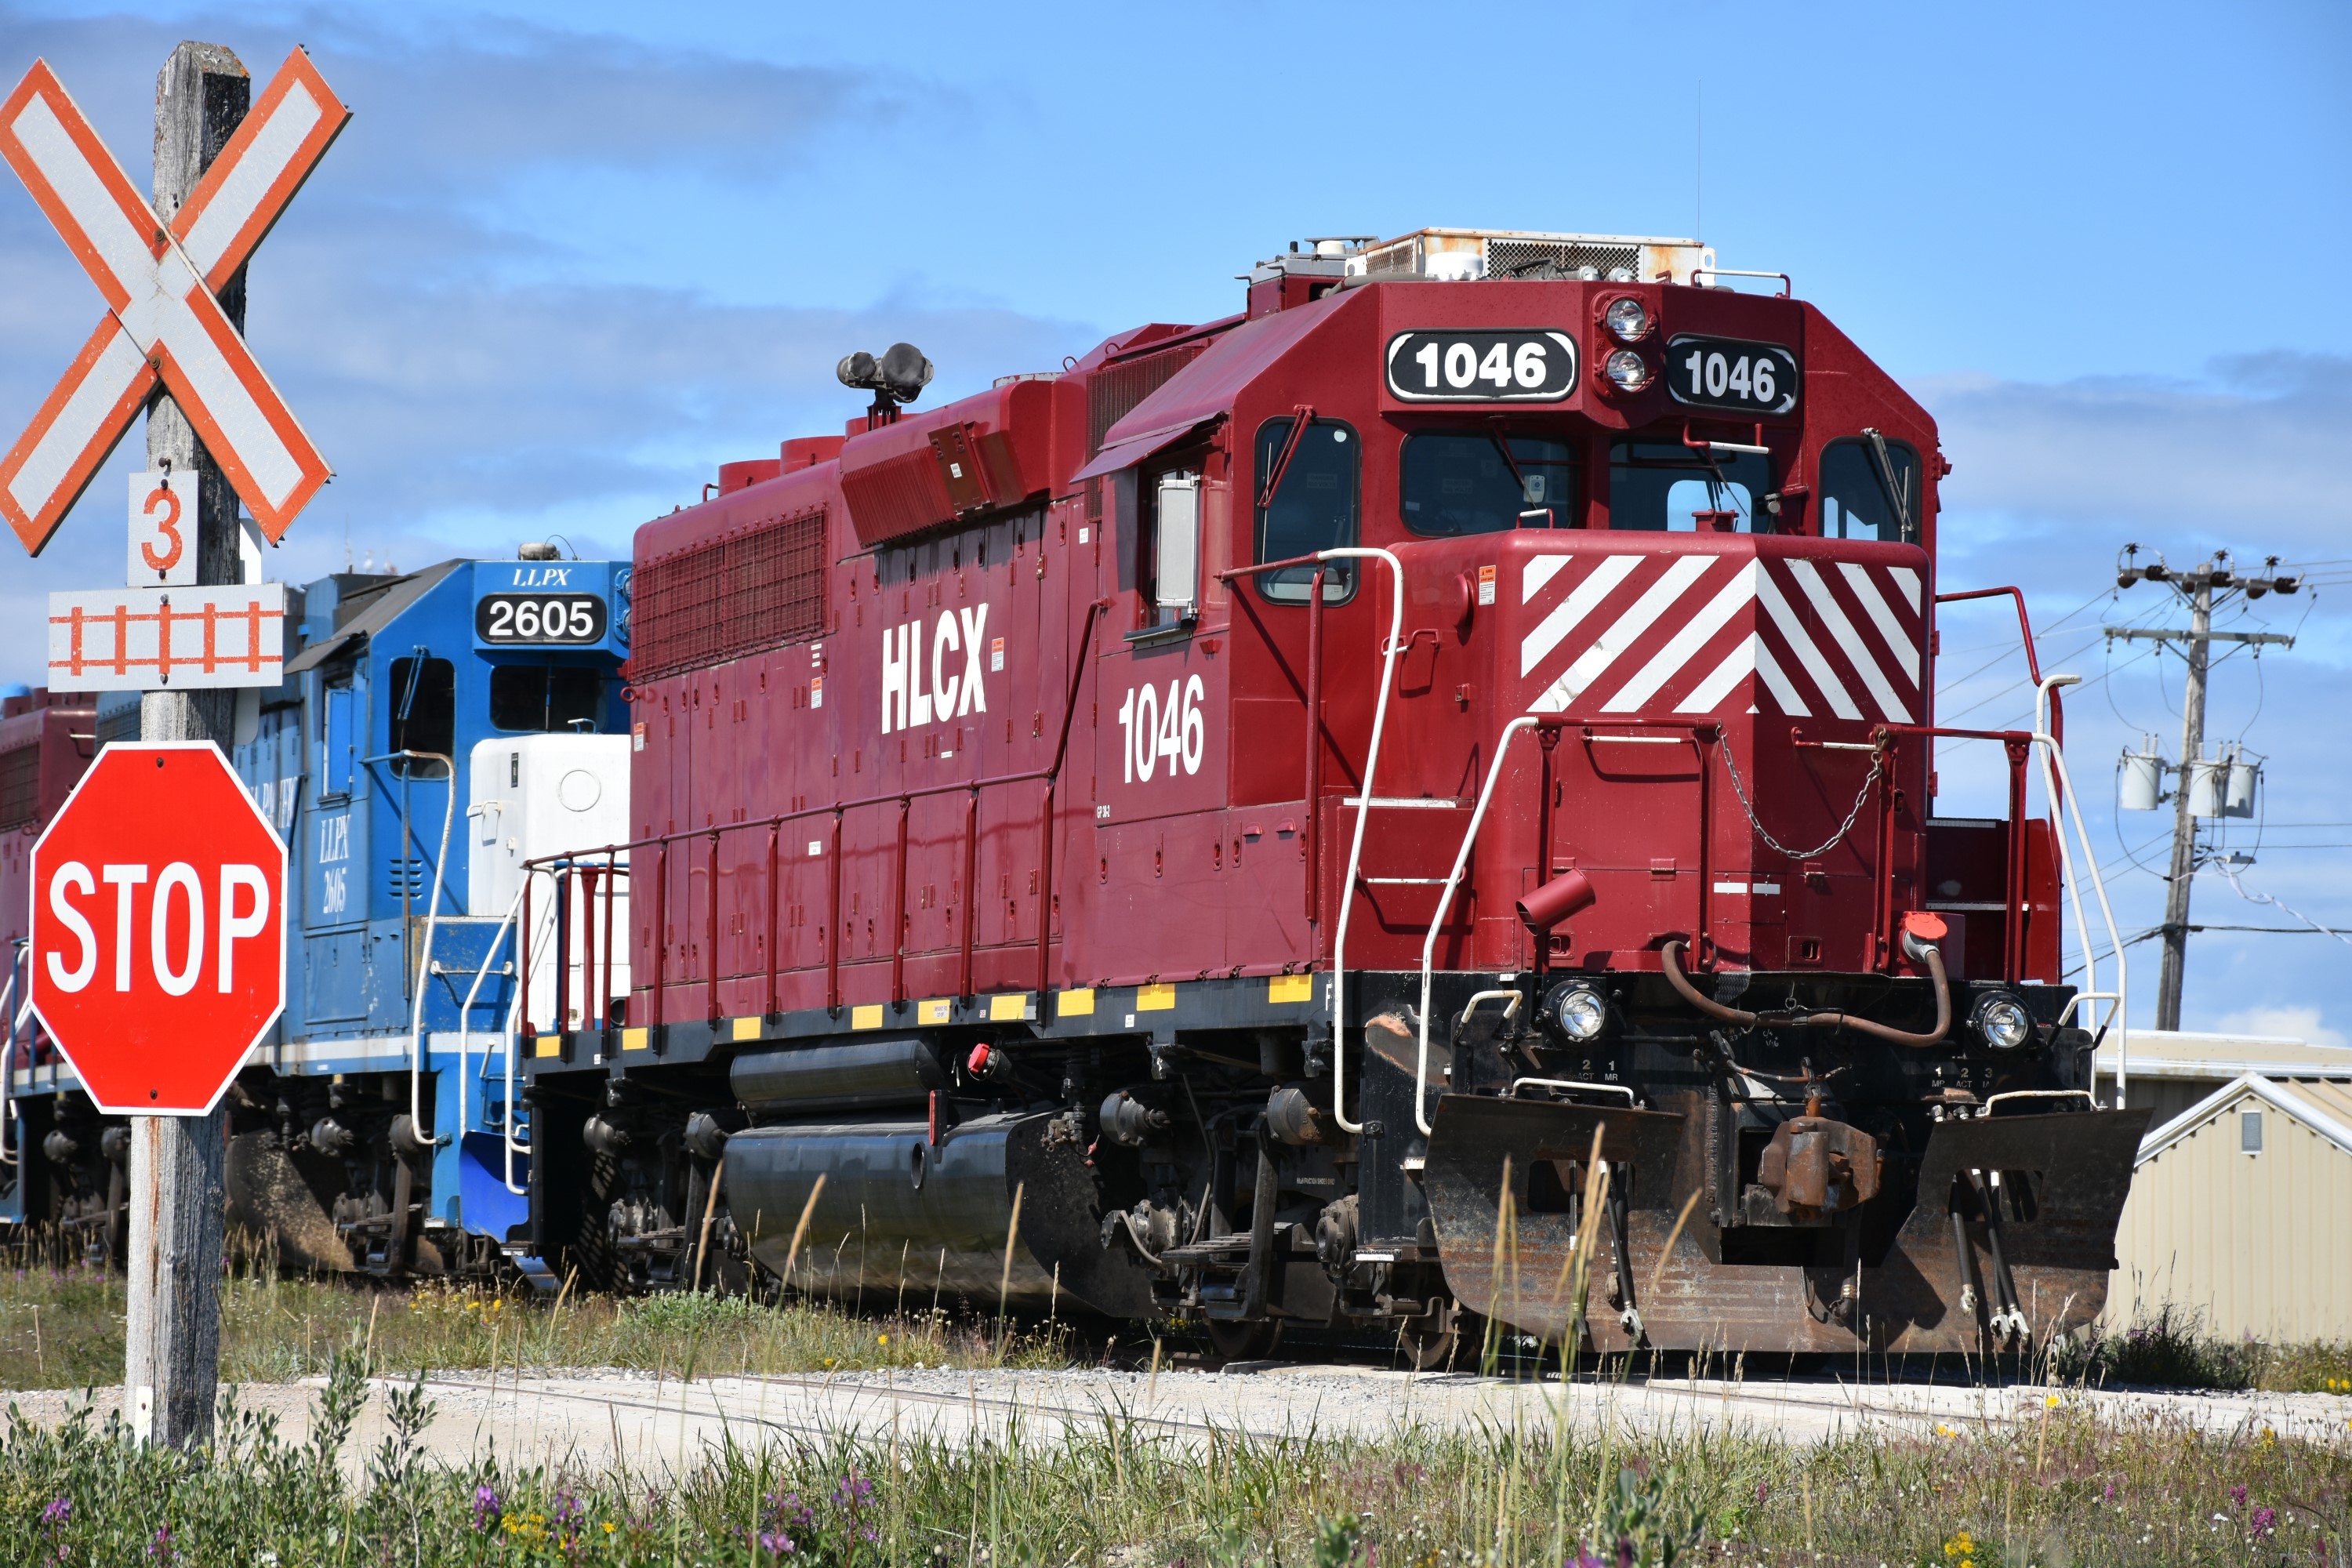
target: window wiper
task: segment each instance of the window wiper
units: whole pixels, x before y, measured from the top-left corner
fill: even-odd
[[[1517,460],[1509,449],[1507,438],[1502,430],[1500,418],[1489,420],[1487,430],[1489,437],[1517,485],[1522,505],[1528,505],[1526,477]]]
[[[1865,427],[1862,433],[1867,438],[1884,488],[1895,509],[1902,537],[1906,542],[1916,539],[1916,535],[1911,513],[1907,485],[1897,485],[1887,444],[1881,431],[1874,427]]]

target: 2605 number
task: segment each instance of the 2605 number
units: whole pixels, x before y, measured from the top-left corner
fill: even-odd
[[[1727,410],[1745,415],[1782,415],[1795,409],[1801,380],[1793,353],[1776,344],[1696,336],[1674,338],[1666,349],[1668,389],[1676,402],[1688,405]]]
[[[1118,715],[1123,736],[1123,772],[1125,783],[1150,782],[1164,758],[1170,778],[1198,773],[1205,743],[1204,686],[1200,675],[1170,681],[1164,700],[1156,688],[1148,684],[1128,691]]]
[[[602,597],[586,595],[495,595],[478,601],[477,629],[479,639],[488,643],[592,644],[604,640],[607,621],[606,606]]]
[[[1393,396],[1411,402],[1554,402],[1566,398],[1574,388],[1578,365],[1574,340],[1565,332],[1539,330],[1520,331],[1414,331],[1402,333],[1390,342],[1387,357],[1388,384]]]

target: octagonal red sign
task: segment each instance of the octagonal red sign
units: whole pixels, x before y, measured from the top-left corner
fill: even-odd
[[[101,1110],[125,1114],[209,1114],[251,1049],[274,1024],[285,1002],[287,849],[268,820],[257,810],[216,744],[114,743],[102,751],[32,850],[31,1001],[37,1015]]]

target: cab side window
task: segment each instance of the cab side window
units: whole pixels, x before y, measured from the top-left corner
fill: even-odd
[[[388,750],[393,752],[428,753],[436,758],[449,756],[455,744],[454,668],[449,660],[427,657],[412,657],[394,660],[390,668],[391,710]],[[394,774],[435,778],[444,776],[441,764],[416,757],[395,757],[391,764]]]
[[[1301,429],[1293,418],[1279,418],[1262,426],[1255,440],[1255,562],[1287,560],[1323,550],[1356,546],[1359,538],[1360,445],[1351,427],[1337,421],[1311,420]],[[1278,603],[1306,603],[1315,571],[1310,565],[1257,575],[1261,594]],[[1325,603],[1338,603],[1351,597],[1356,581],[1355,561],[1342,561],[1327,567]]]
[[[1819,462],[1822,491],[1821,532],[1824,538],[1862,539],[1918,543],[1921,504],[1920,463],[1916,450],[1906,443],[1846,438],[1827,445]]]

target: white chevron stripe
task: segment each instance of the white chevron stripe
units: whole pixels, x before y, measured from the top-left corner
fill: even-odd
[[[1536,595],[1573,558],[1569,553],[1534,555],[1524,562],[1522,580],[1522,605],[1531,602]]]
[[[1920,679],[1917,649],[1879,590],[1869,569],[1853,563],[1842,563],[1839,569],[1857,599],[1861,603],[1887,649],[1908,678],[1916,691]]]
[[[1735,615],[1753,600],[1759,564],[1751,558],[1666,644],[1614,695],[1602,703],[1602,711],[1615,712],[1637,710],[1698,653]]]
[[[1906,567],[1888,568],[1890,576],[1905,593],[1914,613],[1918,614],[1921,608],[1920,591],[1920,581],[1916,574]]]
[[[1713,563],[1714,556],[1689,554],[1675,557],[1657,582],[1594,641],[1529,709],[1536,712],[1563,712],[1570,702],[1580,697],[1622,652],[1661,617]]]
[[[1762,649],[1760,639],[1753,632],[1741,641],[1706,679],[1702,680],[1675,710],[1683,713],[1710,713],[1740,681],[1756,673],[1758,658]]]
[[[1759,577],[1758,598],[1790,646],[1836,716],[1855,721],[1864,717],[1781,592],[1773,575],[1769,571]],[[1790,710],[1801,715],[1801,707]]]
[[[1819,616],[1879,706],[1883,717],[1901,724],[1910,722],[1909,710],[1886,679],[1877,661],[1810,559],[1791,559],[1790,565]]]
[[[1757,672],[1786,715],[1798,718],[1810,717],[1811,712],[1794,685],[1781,669],[1760,636],[1751,636]]]
[[[1522,679],[1528,676],[1553,652],[1572,629],[1627,576],[1645,556],[1631,552],[1604,555],[1588,576],[1525,637],[1522,644]]]

